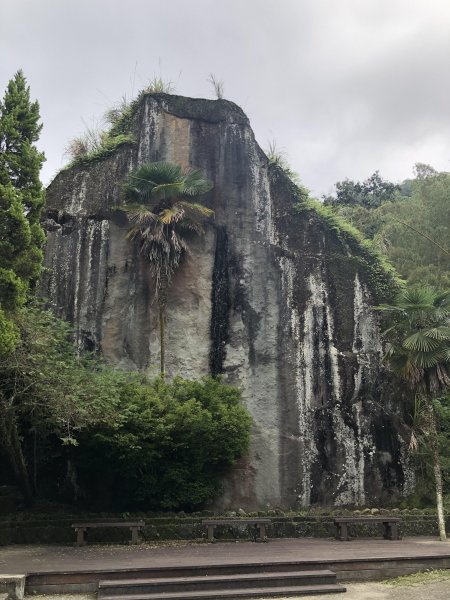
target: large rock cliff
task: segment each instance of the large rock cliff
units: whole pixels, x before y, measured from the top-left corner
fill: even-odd
[[[150,271],[126,236],[127,224],[124,214],[113,209],[121,205],[121,184],[131,169],[144,162],[164,160],[200,169],[215,185],[203,199],[216,213],[205,237],[192,241],[192,252],[171,282],[167,309],[166,372],[190,377],[223,373],[225,380],[239,386],[254,422],[251,450],[226,479],[224,493],[218,503],[223,507],[255,508],[319,504],[345,505],[388,500],[408,492],[413,482],[403,455],[404,446],[392,415],[397,411],[382,378],[380,329],[371,307],[378,285],[387,286],[389,277],[363,247],[350,241],[303,201],[281,170],[271,166],[256,142],[247,118],[237,106],[227,101],[208,101],[161,94],[143,96],[135,108],[130,126],[135,142],[123,145],[108,157],[79,164],[59,173],[48,189],[46,275],[42,287],[56,313],[74,323],[77,344],[82,348],[100,350],[109,362],[119,367],[156,373],[159,362],[158,316]]]

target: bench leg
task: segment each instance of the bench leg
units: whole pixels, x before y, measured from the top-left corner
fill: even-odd
[[[78,546],[82,546],[86,545],[86,536],[85,538],[86,530],[87,528],[82,527],[80,528],[76,528],[77,536],[76,545]]]
[[[134,545],[135,545],[139,543],[139,540],[138,527],[130,527],[131,533],[131,544]]]
[[[265,542],[266,540],[266,528],[265,524],[259,524],[259,538],[255,541],[261,542]]]
[[[392,524],[391,525],[391,539],[394,540],[399,540],[401,539],[399,533],[399,525],[396,523]]]
[[[399,530],[398,525],[397,523],[393,523],[385,522],[384,525],[384,539],[393,540],[399,540]]]
[[[348,525],[346,523],[342,523],[337,525],[336,524],[337,530],[337,539],[343,541],[349,541],[348,529]]]
[[[214,542],[214,530],[215,526],[213,525],[208,525],[207,528],[207,538],[209,542]]]

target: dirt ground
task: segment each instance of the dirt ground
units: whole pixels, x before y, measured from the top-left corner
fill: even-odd
[[[432,583],[425,583],[412,586],[391,586],[384,583],[376,582],[369,582],[348,584],[344,584],[347,589],[347,593],[333,594],[328,594],[320,597],[327,600],[432,600],[450,600],[450,579],[444,581]],[[304,596],[298,597],[298,600],[317,600],[319,596]]]

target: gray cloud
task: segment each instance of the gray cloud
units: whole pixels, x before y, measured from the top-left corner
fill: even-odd
[[[243,3],[236,0],[173,0],[168,4],[149,0],[66,0],[2,0],[0,7],[0,85],[2,89],[16,70],[22,67],[40,104],[45,127],[40,142],[48,158],[42,177],[48,182],[63,163],[63,151],[69,139],[83,130],[83,122],[98,121],[105,110],[123,96],[136,94],[156,73],[175,83],[178,93],[194,96],[212,97],[212,90],[206,79],[211,72],[225,82],[225,96],[241,105],[248,115],[262,148],[273,138],[285,149],[293,168],[299,172],[305,184],[318,194],[329,192],[334,182],[347,177],[361,180],[378,168],[387,177],[398,181],[410,175],[414,161],[430,162],[440,169],[448,169],[450,156],[449,120],[450,5],[444,0],[425,3],[421,0],[247,0]]]

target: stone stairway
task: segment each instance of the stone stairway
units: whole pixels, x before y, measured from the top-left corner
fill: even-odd
[[[264,572],[255,570],[254,572],[239,572],[220,574],[209,574],[186,576],[177,576],[146,579],[131,579],[100,581],[98,587],[98,600],[202,600],[274,597],[283,597],[343,592],[347,589],[336,582],[336,574],[328,570],[315,570],[311,571],[301,570]]]

